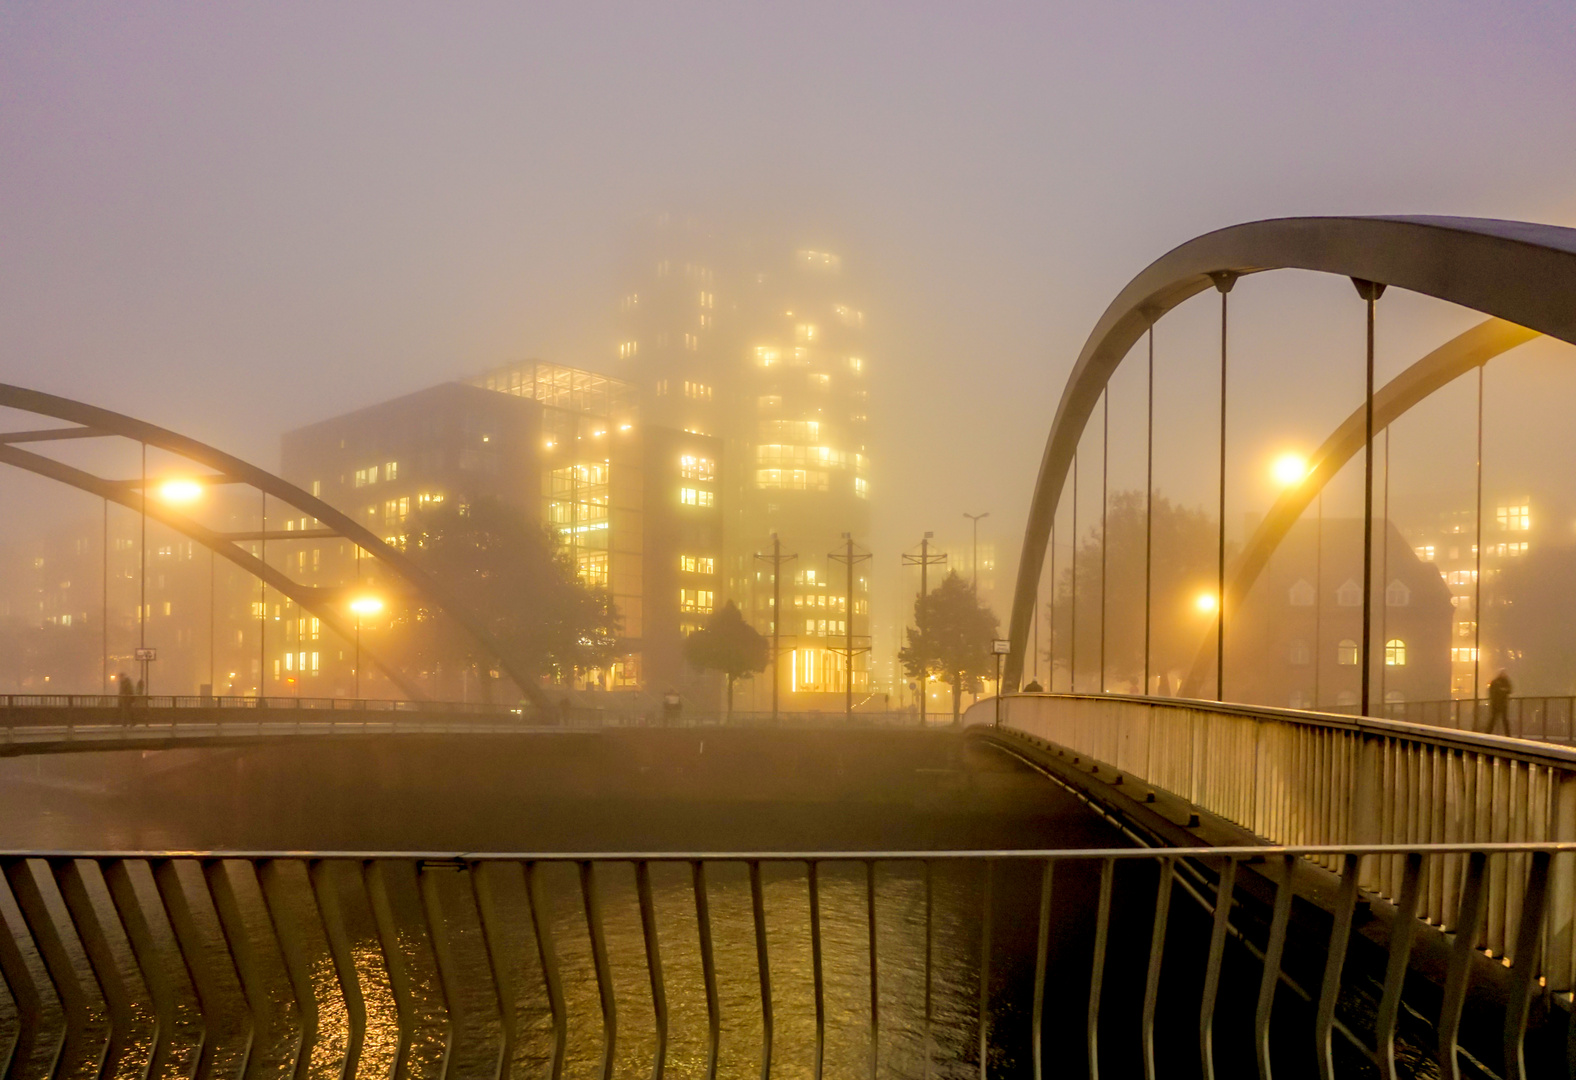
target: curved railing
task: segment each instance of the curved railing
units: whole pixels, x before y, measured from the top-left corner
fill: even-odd
[[[1446,730],[1402,722],[1178,699],[1099,695],[1035,694],[1005,696],[1000,703],[1003,727],[1109,765],[1276,844],[1310,845],[1539,843],[1576,841],[1576,749],[1505,737]],[[1363,886],[1441,926],[1461,889],[1466,863],[1455,855],[1443,855],[1420,881],[1403,857],[1371,860],[1364,870]],[[1576,859],[1560,856],[1551,879],[1551,921],[1542,944],[1549,987],[1567,991],[1576,985]],[[1506,955],[1515,939],[1526,869],[1513,860],[1490,881],[1486,917],[1479,944],[1496,955]],[[969,722],[994,723],[997,702],[992,698],[969,709]]]

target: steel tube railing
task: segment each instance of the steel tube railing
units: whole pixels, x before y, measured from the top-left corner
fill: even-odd
[[[1401,722],[1171,699],[1061,694],[1009,696],[1002,701],[1003,727],[1039,740],[1105,772],[1132,776],[1275,843],[1313,845],[1478,843],[1576,841],[1576,749],[1482,734],[1462,733]],[[1460,856],[1440,858],[1415,882],[1416,896],[1405,894],[1409,872],[1404,855],[1365,861],[1365,887],[1438,925],[1449,926],[1466,868]],[[1576,858],[1561,855],[1550,868],[1550,917],[1542,932],[1539,974],[1558,993],[1576,989]],[[1512,955],[1524,898],[1524,868],[1514,858],[1494,864],[1485,883],[1484,921],[1475,943],[1498,958]],[[971,719],[993,717],[993,700],[971,709]],[[1320,864],[1336,871],[1334,855]]]
[[[1323,1077],[1340,1075],[1329,1041],[1338,1030],[1362,1058],[1392,1062],[1417,918],[1393,912],[1383,1002],[1367,1027],[1334,1021],[1339,1001],[1350,1010],[1378,957],[1353,928],[1355,902],[1384,903],[1360,887],[1366,864],[1400,855],[1411,897],[1438,859],[1463,860],[1462,896],[1447,907],[1454,936],[1433,1022],[1441,1070],[1451,1076],[1463,1050],[1518,1077],[1549,1062],[1523,1060],[1538,943],[1547,924],[1553,861],[1576,853],[1574,844],[907,852],[579,853],[547,854],[292,852],[14,852],[0,858],[0,973],[8,993],[0,1031],[16,1031],[8,1077],[145,1072],[153,1062],[196,1065],[199,1076],[234,1071],[248,1061],[282,1074],[329,1062],[336,1075],[443,1074],[455,1062],[515,1061],[525,1041],[544,1039],[552,1076],[564,1075],[572,1018],[597,1015],[568,1010],[558,934],[586,934],[591,958],[575,960],[578,1000],[593,982],[603,1038],[591,1061],[609,1074],[620,1059],[618,948],[643,950],[656,1011],[656,1076],[666,1063],[666,981],[655,940],[665,907],[695,904],[707,1013],[707,1073],[718,1071],[719,969],[728,959],[715,951],[709,893],[733,881],[719,868],[744,864],[757,934],[736,962],[769,967],[767,920],[787,916],[765,904],[761,868],[802,876],[811,887],[810,933],[815,959],[814,1044],[795,1048],[838,1076],[892,1060],[912,1014],[881,1007],[876,963],[914,970],[933,931],[935,905],[926,905],[925,935],[884,934],[882,949],[835,946],[823,938],[824,890],[862,899],[869,941],[902,912],[895,883],[966,870],[979,888],[951,896],[964,923],[978,917],[980,953],[955,948],[946,953],[947,985],[977,988],[977,1017],[948,1006],[955,1068],[986,1073],[998,1055],[1006,1062],[1040,1044],[1042,1023],[1066,1024],[1044,998],[1052,930],[1073,915],[1093,921],[1085,1071],[1156,1073],[1156,1056],[1175,1057],[1191,999],[1199,1002],[1201,1074],[1214,1077],[1216,1002],[1255,1002],[1251,1047],[1233,1051],[1267,1069],[1273,1055],[1314,1049]],[[1295,870],[1307,859],[1335,864],[1342,880],[1317,995],[1289,984],[1318,1009],[1311,1019],[1271,1011],[1292,951],[1307,970],[1311,943],[1293,935]],[[1487,908],[1490,880],[1499,867],[1518,877],[1518,960],[1494,964],[1474,944]],[[856,1022],[859,998],[841,994],[832,1009],[823,964],[838,972],[837,986],[866,966],[872,1058],[861,1064],[826,1028]],[[1099,879],[1095,911],[1058,914],[1052,879],[1065,873]],[[1040,913],[1032,944],[993,938],[991,914],[1001,903]],[[993,975],[992,954],[1019,947],[1035,949],[1033,985],[1003,984]],[[1461,1020],[1477,996],[1506,1003],[1503,1028],[1464,1030]],[[385,977],[396,1009],[395,1031],[368,1025],[366,1001]],[[1098,1038],[1103,1017],[1132,1010],[1142,1045]],[[1204,970],[1181,969],[1192,927],[1213,927]],[[1232,939],[1260,964],[1252,985],[1227,971]],[[691,888],[657,889],[651,879],[657,864],[690,869]],[[540,964],[534,984],[508,951],[533,935]],[[544,1002],[552,1030],[535,1032],[514,1002]],[[1266,902],[1239,883],[1250,864],[1275,888]],[[1034,1001],[1030,1028],[992,1022]],[[762,1027],[762,1070],[769,1076],[777,1029]],[[783,1004],[760,979],[762,1015]],[[1203,905],[1178,913],[1172,887]],[[347,912],[368,908],[371,924],[355,927]],[[624,872],[634,877],[633,898],[614,886]],[[636,937],[614,931],[639,911]],[[983,1041],[957,1037],[960,1017]]]

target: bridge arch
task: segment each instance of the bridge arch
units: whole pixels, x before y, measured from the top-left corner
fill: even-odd
[[[1418,216],[1414,217],[1325,217],[1274,219],[1232,226],[1192,239],[1156,260],[1130,281],[1105,310],[1087,340],[1065,385],[1046,443],[1031,502],[1019,564],[1009,635],[1012,643],[1004,673],[1004,686],[1018,687],[1053,518],[1078,443],[1110,378],[1140,336],[1166,313],[1214,284],[1217,275],[1243,275],[1276,269],[1301,269],[1372,281],[1435,297],[1567,342],[1576,343],[1576,308],[1568,300],[1576,291],[1576,229],[1503,220]]]
[[[48,393],[0,383],[0,406],[78,425],[0,434],[0,462],[84,491],[141,512],[174,529],[256,577],[301,606],[342,637],[355,634],[333,603],[335,591],[299,583],[236,545],[251,536],[219,533],[155,501],[145,500],[145,493],[121,481],[107,479],[22,448],[16,444],[116,436],[163,449],[213,471],[209,479],[243,483],[318,521],[326,531],[280,534],[296,540],[315,535],[354,542],[420,596],[435,605],[497,659],[501,669],[537,705],[544,697],[527,672],[446,587],[398,550],[339,510],[284,479],[197,440],[129,416]],[[362,652],[412,699],[423,700],[426,694],[386,659],[362,645]]]

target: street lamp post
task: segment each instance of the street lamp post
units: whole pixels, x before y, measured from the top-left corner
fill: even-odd
[[[375,596],[360,596],[351,602],[350,607],[356,618],[355,657],[354,665],[355,677],[355,697],[360,699],[361,671],[361,641],[362,621],[364,616],[378,614],[383,608],[383,602]]]
[[[972,587],[977,596],[978,590],[978,524],[981,519],[991,516],[988,511],[977,515],[965,512],[963,516],[971,520],[973,529],[972,570]]]

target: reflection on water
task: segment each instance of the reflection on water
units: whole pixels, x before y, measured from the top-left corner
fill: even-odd
[[[921,868],[880,866],[876,886],[880,1069],[883,1076],[924,1076],[925,890]],[[865,867],[859,864],[824,864],[820,880],[827,1075],[867,1075],[870,1050],[870,994]],[[932,1075],[973,1075],[977,1022],[980,885],[973,874],[938,869],[934,889]],[[802,866],[766,866],[763,871],[774,1030],[772,1074],[786,1078],[814,1075],[815,1016],[808,888]],[[742,864],[708,864],[707,881],[721,1020],[719,1068],[722,1075],[750,1075],[760,1068],[764,1028],[748,872]],[[651,871],[669,1015],[668,1072],[675,1077],[704,1076],[707,1063],[707,1009],[694,896],[688,865],[658,864]],[[633,870],[625,865],[598,866],[597,878],[617,1004],[616,1076],[649,1076],[657,1035]],[[566,1076],[598,1076],[603,1048],[600,1001],[578,880],[570,867],[544,867],[544,891],[562,972],[568,1020]],[[543,1000],[515,1047],[515,1064],[527,1075],[549,1065],[552,1043]]]

